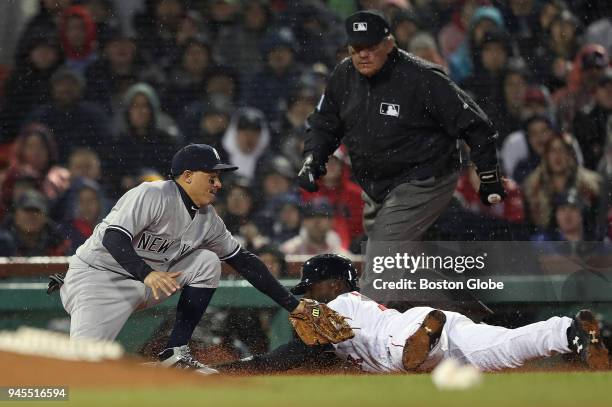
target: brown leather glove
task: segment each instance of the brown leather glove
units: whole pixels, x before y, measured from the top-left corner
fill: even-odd
[[[301,299],[298,307],[289,315],[289,319],[297,334],[306,345],[313,345],[336,344],[354,337],[354,333],[344,317],[333,310],[326,305],[310,299]]]

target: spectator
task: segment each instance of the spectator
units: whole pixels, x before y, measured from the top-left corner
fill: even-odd
[[[460,2],[456,2],[450,19],[439,32],[437,37],[442,55],[445,59],[449,58],[452,53],[457,50],[457,49],[466,38],[466,30],[468,26],[476,7],[484,2],[477,0],[467,0]]]
[[[32,190],[24,193],[17,201],[14,215],[10,215],[2,224],[0,229],[6,231],[11,237],[16,250],[15,254],[18,256],[61,256],[67,253],[69,246],[69,242],[63,238],[57,229],[56,224],[51,221],[47,216],[48,210],[47,202],[44,196],[36,191]]]
[[[72,0],[39,0],[38,13],[31,18],[27,23],[20,38],[16,48],[15,60],[16,62],[24,60],[29,52],[29,45],[34,38],[41,38],[58,32],[59,28],[59,24],[63,11],[71,5]]]
[[[28,112],[37,107],[50,101],[50,80],[53,73],[62,62],[62,54],[56,37],[47,33],[33,33],[28,37],[28,41],[22,44],[23,57],[15,61],[15,65],[5,85],[5,93],[4,100],[0,107],[0,143],[12,141],[18,134],[20,127]]]
[[[222,64],[231,67],[237,71],[243,73],[260,71],[264,65],[262,56],[260,52],[262,40],[268,27],[273,25],[273,16],[269,5],[266,1],[258,0],[247,2],[242,11],[239,22],[236,26],[222,27],[217,37],[215,54],[219,55],[219,59]]]
[[[232,182],[226,192],[225,205],[225,212],[223,216],[224,223],[229,231],[234,235],[238,235],[241,227],[248,223],[253,212],[254,204],[250,182],[247,178],[237,177]]]
[[[157,95],[153,88],[146,84],[141,83],[130,87],[124,96],[124,110],[115,117],[116,137],[109,144],[104,147],[103,162],[104,173],[107,177],[106,184],[114,188],[113,196],[118,197],[124,192],[126,187],[135,183],[130,178],[136,178],[143,168],[150,165],[161,174],[167,174],[171,165],[172,157],[177,149],[178,137],[178,131],[172,120],[161,111],[160,103]]]
[[[343,43],[344,36],[341,22],[337,16],[329,11],[327,7],[320,2],[306,1],[289,2],[288,8],[278,17],[278,25],[289,28],[295,37],[294,47],[296,60],[305,65],[311,65],[317,63],[322,63],[328,66],[332,66],[333,55],[337,45]],[[321,38],[326,38],[326,41],[321,41]]]
[[[82,6],[75,5],[67,8],[63,11],[59,28],[59,35],[66,60],[66,67],[83,75],[88,66],[96,60],[97,35],[96,26],[88,10]]]
[[[560,196],[573,188],[584,203],[590,215],[587,221],[592,226],[591,222],[594,209],[597,205],[597,201],[599,197],[601,184],[601,177],[596,173],[578,165],[573,149],[571,140],[562,136],[555,136],[549,140],[545,147],[541,162],[538,166],[524,181],[523,189],[527,207],[526,213],[527,219],[541,231],[545,231],[549,228],[554,226],[554,201]]]
[[[52,92],[52,98],[51,103],[40,107],[29,114],[26,123],[38,122],[47,126],[52,132],[57,142],[60,165],[66,163],[71,150],[77,147],[84,146],[96,149],[99,145],[112,139],[112,132],[108,116],[97,106],[91,102],[83,101],[82,97],[85,84],[83,77],[76,72],[62,68],[55,72],[51,78]]]
[[[578,47],[577,31],[579,27],[579,23],[575,16],[567,10],[564,10],[553,18],[550,27],[550,34],[544,37],[544,42],[539,45],[533,53],[535,58],[527,59],[527,61],[533,61],[530,65],[534,72],[534,76],[538,82],[543,84],[554,91],[565,85],[567,74],[567,66],[575,57]]]
[[[363,201],[361,198],[362,189],[350,179],[350,166],[347,164],[348,156],[345,150],[341,146],[329,160],[327,164],[327,173],[318,181],[319,191],[311,193],[302,190],[302,199],[306,202],[324,198],[330,203],[333,208],[335,225],[340,225],[344,224],[348,231],[348,235],[342,236],[345,247],[349,245],[351,241],[363,233],[363,225],[362,221],[363,209]],[[342,230],[341,227],[336,227],[335,230]]]
[[[511,133],[521,128],[521,124],[525,116],[525,110],[526,94],[528,86],[528,77],[527,72],[520,67],[519,68],[509,67],[504,74],[502,82],[502,95],[501,108],[497,106],[484,106],[483,109],[489,110],[490,118],[496,126],[500,136],[500,141],[502,141]]]
[[[186,12],[185,0],[152,0],[145,2],[146,6],[143,12],[135,14],[133,20],[133,25],[138,35],[137,38],[138,47],[143,53],[147,62],[156,66],[163,71],[167,70],[171,66],[175,56],[176,42],[176,38],[178,30]]]
[[[448,67],[446,62],[439,53],[434,38],[429,33],[423,32],[418,32],[412,37],[407,50],[411,53],[425,60],[442,66],[447,73],[448,71]]]
[[[104,46],[109,37],[113,31],[118,29],[120,25],[120,21],[118,19],[113,0],[81,0],[81,4],[86,8],[95,24],[96,30],[96,37],[98,40],[100,45]]]
[[[102,49],[101,57],[87,68],[86,73],[87,88],[85,95],[85,99],[97,104],[105,110],[108,115],[112,114],[118,110],[121,96],[128,88],[137,82],[143,69],[142,64],[142,59],[139,54],[134,39],[116,29],[107,33],[107,38]]]
[[[279,196],[289,193],[296,193],[295,172],[289,160],[281,155],[277,155],[265,159],[260,162],[256,178],[257,182],[261,182],[261,185],[257,184],[257,190],[262,192],[261,200],[265,203],[271,202]],[[275,216],[272,212],[270,216]]]
[[[268,268],[273,276],[278,279],[287,277],[289,273],[288,267],[285,258],[284,254],[275,246],[271,245],[267,245],[260,248],[256,253]],[[297,275],[292,276],[297,278]]]
[[[513,180],[521,184],[525,177],[533,171],[539,164],[546,145],[554,134],[554,128],[552,123],[548,117],[541,115],[535,115],[525,120],[523,126],[523,131],[514,133],[504,141],[501,151],[502,160],[506,174],[512,177]]]
[[[529,86],[525,92],[521,115],[521,119],[524,120],[535,115],[544,115],[553,120],[555,116],[550,94],[545,86]]]
[[[587,106],[576,114],[573,125],[575,135],[581,147],[584,157],[585,167],[593,170],[597,168],[602,157],[608,133],[612,127],[612,67],[608,67],[603,75],[600,79],[594,97],[595,104]]]
[[[254,179],[258,163],[265,153],[271,138],[270,131],[266,120],[262,112],[253,108],[248,107],[237,110],[233,115],[228,128],[223,138],[222,145],[224,149],[228,154],[230,163],[239,167],[236,173],[253,181]]]
[[[537,43],[539,31],[538,26],[539,15],[537,5],[537,0],[508,0],[506,7],[501,7],[508,32],[516,42],[520,55],[527,59],[531,58],[533,50]]]
[[[57,147],[54,139],[48,128],[39,124],[31,124],[25,128],[16,141],[15,146],[13,160],[2,186],[2,192],[4,211],[8,210],[13,205],[11,200],[15,195],[15,185],[17,181],[26,177],[32,181],[32,186],[47,197],[54,204],[68,188],[70,184],[68,171],[58,165]]]
[[[307,87],[300,87],[294,91],[290,97],[287,110],[283,113],[275,123],[273,123],[274,135],[271,147],[274,151],[279,151],[290,135],[300,131],[305,128],[306,123],[306,119],[316,106],[317,100],[317,96],[313,88]]]
[[[288,98],[293,85],[299,80],[302,71],[295,61],[296,43],[292,33],[287,27],[276,31],[268,33],[263,40],[262,53],[265,59],[265,65],[263,69],[255,73],[250,82],[250,87],[245,89],[244,99],[246,104],[257,108],[263,111],[267,120],[275,120],[281,111],[286,109]]]
[[[583,40],[587,43],[595,43],[600,44],[606,48],[608,54],[612,53],[612,18],[609,16],[600,19],[596,21],[589,25],[587,29]]]
[[[272,218],[258,214],[256,222],[262,233],[269,237],[272,244],[280,244],[298,235],[300,231],[302,220],[302,211],[300,199],[295,194],[289,193],[277,197],[273,203],[276,215]]]
[[[206,82],[205,94],[207,98],[212,100],[217,97],[223,97],[229,99],[232,103],[236,103],[238,99],[240,91],[240,82],[239,75],[230,68],[222,66],[218,66],[216,67],[212,67],[208,72],[208,78]]]
[[[210,145],[216,149],[221,156],[222,160],[227,160],[227,154],[221,144],[223,136],[227,130],[233,109],[232,103],[227,97],[219,96],[202,101],[198,101],[190,105],[182,118],[180,122],[180,127],[187,143],[202,143]]]
[[[474,71],[475,64],[479,63],[480,59],[478,52],[485,33],[494,29],[500,30],[504,30],[504,24],[502,16],[499,10],[494,7],[487,6],[483,7],[479,7],[475,10],[470,22],[469,34],[463,42],[449,58],[449,66],[451,79],[457,82],[461,82],[466,78],[470,76]]]
[[[568,77],[567,86],[557,91],[553,94],[553,99],[557,107],[557,113],[559,118],[559,122],[563,130],[570,130],[575,114],[589,104],[593,103],[593,95],[598,86],[599,80],[604,72],[605,68],[609,66],[609,57],[606,51],[601,45],[595,44],[588,44],[583,46],[575,59],[573,68]]]
[[[555,204],[555,221],[556,227],[554,230],[536,235],[532,240],[547,241],[560,241],[579,242],[585,240],[585,227],[584,223],[585,219],[584,209],[584,205],[581,201],[579,196],[575,190],[571,190],[560,196]]]
[[[347,252],[342,246],[340,237],[332,228],[333,208],[323,199],[319,199],[307,204],[304,213],[304,217],[301,229],[299,235],[285,242],[280,246],[280,250],[285,254],[298,255],[314,255],[328,253],[342,254],[346,256]]]
[[[598,210],[597,221],[597,228],[596,237],[600,240],[605,237],[610,240],[612,240],[612,126],[609,126],[607,133],[607,140],[605,146],[604,154],[598,166],[598,172],[602,178],[602,187],[600,203]]]
[[[408,51],[410,43],[414,37],[419,31],[419,23],[415,14],[409,11],[401,10],[396,12],[391,20],[391,29],[397,44],[398,48]]]
[[[73,211],[66,222],[60,226],[60,232],[70,243],[69,253],[74,254],[77,248],[92,234],[95,227],[107,212],[105,208],[104,201],[99,185],[95,181],[80,178],[75,181],[76,202],[72,203]]]
[[[187,106],[194,102],[205,95],[206,84],[208,71],[213,63],[212,59],[210,46],[202,37],[188,39],[182,49],[177,61],[177,66],[170,74],[163,100],[164,110],[168,112],[172,117],[179,117],[183,115]]]
[[[101,162],[99,156],[95,151],[87,148],[80,148],[73,151],[68,160],[68,170],[73,178],[82,178],[96,182],[101,179]]]
[[[503,81],[506,67],[510,52],[510,48],[509,39],[503,31],[493,29],[487,32],[483,36],[479,49],[477,50],[480,60],[476,61],[472,75],[462,82],[462,87],[473,96],[474,100],[479,104],[496,126],[499,131],[499,120],[504,116],[504,85]],[[503,132],[500,132],[503,138]]]

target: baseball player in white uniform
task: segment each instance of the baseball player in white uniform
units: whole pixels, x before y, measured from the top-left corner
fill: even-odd
[[[220,280],[221,268],[220,261],[225,261],[240,273],[253,285],[290,312],[300,304],[269,272],[259,258],[241,248],[229,232],[211,204],[222,185],[219,177],[222,172],[236,170],[237,167],[221,163],[219,155],[214,148],[203,144],[191,144],[178,151],[172,161],[172,180],[145,182],[123,195],[106,218],[97,225],[91,237],[80,247],[72,258],[60,294],[65,309],[71,316],[70,338],[114,339],[134,311],[155,305],[180,290],[181,294],[177,307],[176,321],[167,347],[159,356],[162,365],[196,369],[203,373],[211,372],[208,368],[193,358],[187,345]]]
[[[308,361],[329,359],[329,354],[351,363],[366,372],[379,373],[429,371],[445,358],[453,358],[472,365],[483,371],[491,371],[522,366],[528,360],[560,353],[577,353],[587,366],[594,369],[605,369],[609,367],[608,351],[601,340],[599,325],[591,312],[587,310],[580,311],[575,318],[556,317],[514,329],[475,323],[464,315],[454,312],[442,311],[427,307],[412,308],[402,313],[379,304],[360,294],[358,290],[356,271],[350,260],[338,255],[326,254],[313,257],[304,264],[302,272],[302,281],[292,289],[293,293],[325,303],[348,320],[355,334],[353,338],[334,345],[307,347],[298,340],[281,346],[271,353],[219,366],[220,370],[229,372],[244,371],[278,371],[297,367]]]

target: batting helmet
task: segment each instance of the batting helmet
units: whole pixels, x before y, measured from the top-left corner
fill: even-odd
[[[308,288],[315,283],[330,279],[335,279],[346,280],[352,291],[359,291],[357,275],[357,270],[351,261],[346,257],[334,254],[323,254],[312,257],[303,264],[302,269],[302,279],[296,286],[291,289],[292,294],[304,294]]]

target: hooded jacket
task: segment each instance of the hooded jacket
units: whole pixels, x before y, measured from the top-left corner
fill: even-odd
[[[236,174],[243,176],[252,180],[257,169],[257,164],[259,160],[265,153],[270,141],[270,130],[266,120],[262,112],[256,109],[247,107],[238,110],[232,117],[229,125],[223,138],[222,145],[224,149],[228,154],[230,163],[237,166]],[[248,112],[252,115],[258,117],[262,127],[258,143],[254,150],[248,153],[241,151],[237,143],[238,129],[238,122],[241,116]]]

